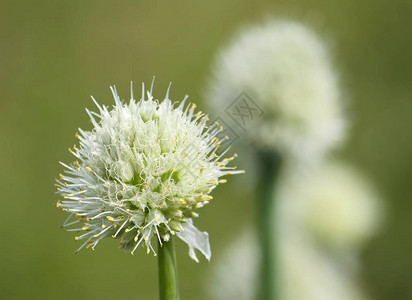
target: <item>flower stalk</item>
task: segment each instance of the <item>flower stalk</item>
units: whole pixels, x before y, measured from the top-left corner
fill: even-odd
[[[276,246],[277,237],[276,218],[276,208],[275,189],[281,162],[280,156],[275,151],[257,151],[260,168],[260,173],[258,201],[258,229],[261,254],[260,271],[260,280],[259,299],[264,300],[273,300],[278,298],[277,271],[277,244]]]
[[[159,243],[158,254],[158,262],[159,284],[159,300],[179,300],[179,291],[178,282],[177,267],[175,250],[174,239],[172,236],[168,242],[162,241],[162,244]]]

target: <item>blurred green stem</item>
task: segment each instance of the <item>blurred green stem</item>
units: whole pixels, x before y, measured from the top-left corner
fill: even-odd
[[[178,300],[179,298],[178,278],[177,271],[176,257],[175,252],[174,237],[172,236],[168,242],[163,241],[163,245],[159,245],[158,252],[158,261],[159,283],[160,300]]]
[[[277,240],[276,231],[277,233],[275,215],[276,217],[276,208],[275,189],[281,162],[279,155],[275,152],[258,151],[257,153],[260,166],[260,172],[258,194],[258,231],[261,253],[260,287],[259,292],[260,292],[259,299],[264,300],[274,300],[278,298],[277,255],[277,247],[276,242]]]

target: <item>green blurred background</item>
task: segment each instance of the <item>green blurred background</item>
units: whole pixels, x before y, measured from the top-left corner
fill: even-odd
[[[412,205],[411,197],[412,157],[411,125],[412,37],[412,6],[410,1],[369,0],[325,1],[165,1],[14,1],[0,0],[0,115],[2,146],[0,150],[2,203],[1,223],[0,299],[157,299],[157,259],[140,251],[134,256],[121,252],[113,240],[100,244],[95,251],[83,251],[74,257],[74,252],[80,244],[75,243],[74,234],[64,232],[60,227],[66,216],[56,208],[53,181],[61,171],[58,161],[71,161],[72,157],[66,149],[76,142],[74,135],[78,127],[91,128],[84,107],[94,108],[89,96],[93,94],[101,103],[111,105],[113,101],[108,86],[115,83],[122,98],[128,99],[130,81],[149,83],[156,74],[155,95],[162,98],[169,82],[173,80],[172,99],[179,100],[186,94],[202,108],[207,107],[201,95],[210,72],[209,66],[217,50],[243,25],[261,21],[269,16],[299,20],[313,27],[330,44],[347,98],[351,99],[350,111],[353,124],[350,138],[343,155],[371,177],[385,199],[387,219],[383,230],[368,246],[363,254],[362,280],[374,299],[412,299],[412,240],[411,227]],[[215,202],[203,209],[197,223],[199,228],[210,232],[212,248],[215,258],[253,217],[253,197],[236,189],[233,181],[216,192]],[[197,264],[187,256],[187,246],[178,242],[178,256],[182,299],[207,299],[204,284],[213,264],[204,260]]]

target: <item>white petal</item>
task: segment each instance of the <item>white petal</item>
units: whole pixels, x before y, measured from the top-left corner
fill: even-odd
[[[209,240],[209,236],[207,232],[202,232],[195,227],[193,223],[192,219],[188,219],[188,221],[183,224],[183,231],[176,233],[179,238],[188,244],[189,248],[189,256],[198,263],[200,261],[196,258],[195,249],[199,250],[206,258],[206,259],[210,261],[211,255],[211,250]]]

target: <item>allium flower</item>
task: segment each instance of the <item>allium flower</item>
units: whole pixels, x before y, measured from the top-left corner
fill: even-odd
[[[78,250],[86,246],[93,248],[105,237],[112,237],[118,239],[121,247],[134,253],[139,245],[145,245],[147,252],[153,251],[152,238],[158,239],[161,244],[175,234],[189,245],[189,255],[197,261],[194,249],[200,250],[209,260],[211,255],[207,232],[201,232],[193,225],[192,218],[199,216],[197,210],[209,202],[213,198],[209,194],[218,184],[227,181],[219,178],[225,175],[242,173],[227,165],[235,157],[223,158],[228,149],[217,155],[220,144],[216,137],[221,128],[215,124],[211,126],[207,125],[208,117],[201,112],[195,113],[195,104],[185,106],[186,97],[178,106],[174,105],[169,98],[169,88],[164,100],[160,102],[152,97],[152,88],[145,99],[145,89],[143,84],[141,100],[136,102],[132,95],[129,103],[122,103],[115,89],[111,87],[115,101],[113,109],[109,111],[107,107],[101,106],[93,99],[99,110],[98,114],[87,110],[94,127],[92,131],[84,131],[80,129],[76,135],[81,145],[70,150],[77,160],[71,165],[62,163],[66,172],[57,180],[58,192],[64,199],[56,205],[71,214],[63,226],[83,224],[78,228],[68,230],[81,232],[75,239],[85,241]],[[70,222],[72,216],[77,219]]]
[[[335,250],[358,250],[369,238],[375,234],[382,221],[382,209],[377,193],[368,181],[355,169],[342,162],[334,161],[329,161],[323,163],[308,176],[304,175],[290,176],[283,181],[278,193],[282,208],[282,218],[289,222],[284,226],[303,228],[322,246]]]
[[[205,97],[214,101],[212,105],[217,113],[221,113],[232,104],[241,92],[245,92],[264,111],[262,116],[249,116],[250,112],[244,110],[239,112],[248,115],[247,133],[257,147],[276,149],[283,157],[310,161],[319,158],[343,138],[345,125],[342,115],[342,106],[336,77],[331,66],[329,57],[322,41],[313,31],[297,23],[269,21],[262,26],[252,27],[240,33],[220,54],[214,64],[213,72],[215,78],[210,81],[210,87]]]
[[[258,284],[257,267],[259,259],[258,259],[260,252],[256,235],[249,229],[247,230],[241,230],[242,234],[237,236],[235,240],[228,244],[221,257],[218,257],[217,262],[212,270],[210,278],[205,286],[212,299],[239,300],[247,300],[256,299]]]
[[[284,234],[279,243],[278,277],[279,283],[278,298],[285,300],[304,300],[308,299],[327,300],[333,299],[340,300],[364,300],[368,298],[358,286],[356,282],[356,277],[340,268],[335,262],[331,260],[321,251],[306,239],[293,235]],[[219,258],[207,285],[207,291],[211,294],[211,299],[242,300],[256,299],[257,294],[258,280],[259,250],[256,246],[257,242],[255,233],[250,230],[246,230],[227,248],[223,257]]]

